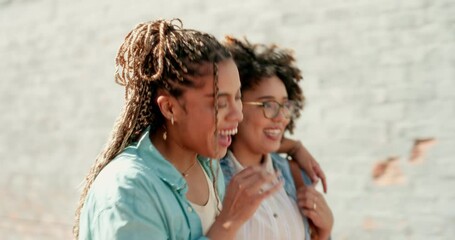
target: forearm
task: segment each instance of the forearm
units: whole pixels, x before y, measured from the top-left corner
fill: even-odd
[[[300,166],[304,166],[305,161],[312,161],[315,159],[314,158],[301,142],[299,140],[295,140],[287,138],[283,138],[279,150],[278,148],[278,153],[285,153],[289,155],[292,159],[297,161],[298,162]]]
[[[303,147],[303,146],[300,141],[287,138],[284,137],[281,142],[280,147],[277,152],[280,153],[285,153],[293,157],[301,146]]]
[[[217,218],[217,219],[213,224],[209,230],[206,235],[209,239],[218,240],[228,240],[235,239],[237,232],[241,225],[235,221],[227,220],[223,220],[219,218]]]

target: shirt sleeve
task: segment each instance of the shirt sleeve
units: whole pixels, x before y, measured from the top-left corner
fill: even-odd
[[[97,177],[87,198],[83,213],[80,218],[82,222],[80,235],[81,239],[111,239],[118,240],[129,239],[133,240],[152,239],[168,239],[168,232],[169,226],[166,225],[166,218],[158,192],[153,183],[155,179],[147,178],[143,169],[129,163],[130,162],[114,162],[109,166]]]
[[[92,227],[92,235],[93,239],[109,239],[124,240],[129,239],[133,240],[152,239],[167,239],[166,229],[162,220],[158,212],[152,207],[143,208],[122,202],[116,202],[115,204],[101,211],[94,220]],[[143,209],[140,212],[139,209]]]
[[[196,233],[186,232],[190,229],[176,229],[169,217],[170,212],[164,211],[166,204],[171,204],[159,192],[153,184],[149,185],[143,184],[145,180],[137,176],[133,181],[129,178],[125,178],[118,180],[116,186],[106,186],[99,190],[93,197],[90,202],[91,210],[92,214],[86,216],[86,228],[90,229],[87,234],[82,234],[81,239],[102,239],[125,240],[146,240],[154,239],[159,240],[172,239],[176,237],[179,239],[208,239],[204,236],[191,236]],[[175,208],[181,207],[176,205]]]
[[[100,212],[93,224],[93,230],[92,239],[138,240],[146,240],[155,239],[159,240],[164,239],[170,239],[165,229],[163,222],[158,215],[154,212],[152,208],[148,211],[140,213],[135,211],[135,209],[124,203],[119,202],[112,207],[106,209]],[[197,238],[197,240],[209,240],[204,235]]]

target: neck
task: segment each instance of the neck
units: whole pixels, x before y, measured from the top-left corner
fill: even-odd
[[[245,148],[246,145],[236,141],[234,141],[232,145],[232,146],[231,150],[236,158],[245,168],[251,166],[257,166],[261,165],[263,157],[266,154],[252,151],[246,147]]]
[[[166,160],[173,164],[176,169],[181,173],[182,173],[192,166],[196,160],[197,153],[189,150],[185,148],[171,137],[169,137],[169,132],[166,140],[163,139],[164,130],[159,128],[156,133],[150,136],[152,142],[155,147]]]

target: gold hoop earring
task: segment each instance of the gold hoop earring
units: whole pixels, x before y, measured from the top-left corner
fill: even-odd
[[[163,140],[167,140],[167,131],[164,132],[162,138],[163,136]]]
[[[171,119],[171,125],[174,125],[174,119],[172,114]]]

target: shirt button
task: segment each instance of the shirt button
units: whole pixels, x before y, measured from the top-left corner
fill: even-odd
[[[187,208],[188,212],[192,212],[193,211],[191,207],[189,205]]]

